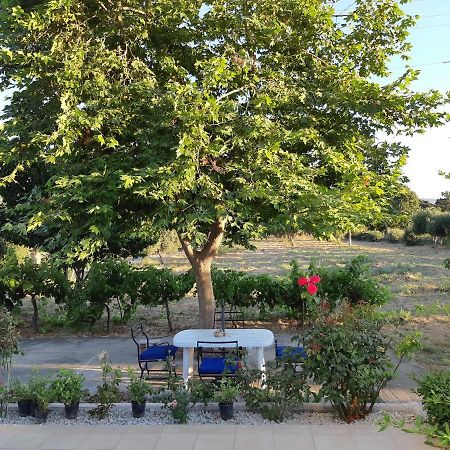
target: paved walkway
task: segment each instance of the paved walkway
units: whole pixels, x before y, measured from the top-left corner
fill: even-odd
[[[0,425],[0,450],[7,450],[193,450],[409,450],[425,450],[431,448],[423,444],[423,436],[405,433],[396,429],[389,429],[383,432],[377,432],[377,427],[369,425],[290,425],[238,426],[222,424],[224,425],[181,425],[159,426],[84,426],[80,425],[66,426],[40,425],[31,426],[9,425]]]
[[[12,371],[12,376],[21,380],[25,381],[30,372],[32,367],[39,367],[39,372],[43,375],[56,371],[61,367],[73,368],[86,376],[86,388],[94,392],[101,379],[98,356],[102,351],[107,351],[114,366],[120,366],[123,370],[129,366],[137,368],[137,349],[130,337],[53,337],[51,338],[38,338],[24,340],[21,346],[23,354],[15,356]],[[420,401],[419,397],[412,391],[416,386],[410,374],[421,375],[422,369],[414,363],[406,362],[401,365],[398,376],[390,382],[389,386],[381,392],[380,397],[386,402]],[[280,344],[288,344],[290,340],[290,334],[280,334],[276,336]],[[265,357],[268,361],[274,358],[274,347],[265,349]],[[176,363],[181,371],[182,361],[182,351],[177,353]]]

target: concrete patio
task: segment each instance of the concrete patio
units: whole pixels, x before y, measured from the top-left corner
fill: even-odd
[[[424,436],[409,434],[396,429],[390,429],[379,433],[376,426],[359,424],[353,425],[287,425],[237,426],[225,425],[181,425],[159,426],[54,426],[50,425],[40,426],[0,425],[0,450],[182,450],[338,450],[423,450],[431,448],[423,444]]]
[[[101,374],[98,356],[102,351],[107,351],[112,364],[125,370],[128,365],[137,369],[137,349],[130,337],[61,337],[26,339],[21,344],[22,355],[16,355],[11,373],[13,377],[25,381],[31,371],[32,367],[38,367],[41,375],[52,373],[62,367],[72,368],[83,374],[86,378],[86,387],[93,393],[101,379]],[[388,387],[382,390],[380,396],[383,402],[399,402],[420,401],[419,397],[412,390],[417,386],[410,375],[420,375],[423,371],[418,365],[412,362],[404,362],[400,367],[397,377],[391,381]],[[276,338],[280,344],[289,344],[291,335],[286,334],[277,334]],[[265,350],[265,357],[267,361],[274,359],[274,348],[270,347]],[[176,360],[176,364],[181,375],[182,357],[182,352],[178,351]]]

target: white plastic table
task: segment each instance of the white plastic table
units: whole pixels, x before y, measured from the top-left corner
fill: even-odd
[[[173,344],[178,347],[183,347],[183,379],[186,384],[193,373],[193,360],[194,350],[197,346],[197,341],[205,341],[217,343],[219,348],[228,346],[220,343],[226,341],[238,341],[238,346],[250,349],[250,353],[254,352],[257,360],[257,368],[262,371],[265,371],[264,348],[274,344],[274,335],[270,330],[264,329],[226,329],[226,337],[214,337],[214,329],[192,329],[181,331],[174,336]]]

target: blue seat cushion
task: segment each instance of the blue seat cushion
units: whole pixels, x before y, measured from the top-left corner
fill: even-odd
[[[199,367],[199,374],[205,375],[209,374],[210,375],[220,375],[224,373],[226,368],[226,373],[235,373],[237,369],[237,364],[228,362],[227,363],[225,358],[217,357],[205,357],[201,359]]]
[[[291,357],[298,356],[302,358],[307,358],[307,354],[304,348],[299,346],[295,347],[285,346],[277,346],[276,349],[276,357],[279,358],[293,356]]]
[[[151,361],[164,360],[170,356],[174,356],[179,347],[172,345],[152,345],[142,352],[139,357],[141,361]]]

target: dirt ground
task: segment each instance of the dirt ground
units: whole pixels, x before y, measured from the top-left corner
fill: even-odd
[[[268,240],[255,242],[256,250],[234,249],[223,248],[216,259],[215,266],[221,268],[231,268],[252,273],[263,273],[275,275],[282,275],[288,273],[290,262],[295,259],[303,267],[307,267],[312,259],[320,265],[341,266],[357,255],[364,254],[370,258],[375,276],[392,291],[393,300],[383,307],[389,310],[402,311],[404,322],[402,327],[390,331],[395,339],[406,332],[414,330],[423,332],[423,348],[415,357],[416,361],[427,370],[450,368],[450,270],[443,268],[443,260],[450,257],[450,248],[441,246],[423,246],[407,247],[402,244],[354,242],[352,246],[336,242],[322,242],[305,239],[294,240],[293,245],[287,240],[273,238]],[[191,296],[175,305],[171,305],[171,313],[175,331],[197,327],[198,307],[196,299]],[[167,334],[168,330],[165,311],[159,308],[139,307],[133,318],[132,323],[144,322],[154,334]],[[246,311],[249,326],[268,326],[275,331],[289,330],[293,324],[276,311],[265,317],[261,317],[257,311]],[[165,265],[176,270],[187,270],[189,265],[183,252],[179,251],[172,254],[163,254],[162,258]],[[148,264],[159,265],[161,260],[157,254],[135,262],[139,264]],[[127,335],[129,328],[115,324],[110,334]],[[41,311],[49,317],[58,314],[53,305],[49,304]],[[95,335],[104,335],[104,323],[90,332]],[[59,333],[55,327],[48,327],[48,333]],[[61,333],[67,335],[68,331],[60,328]]]

